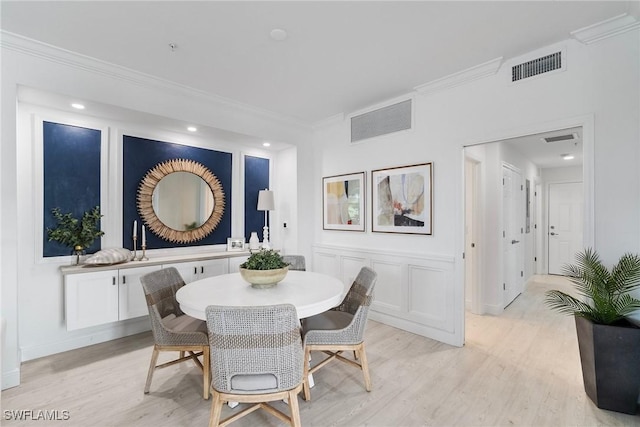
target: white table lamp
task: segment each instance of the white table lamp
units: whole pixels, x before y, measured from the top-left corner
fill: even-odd
[[[268,211],[275,209],[274,196],[273,191],[266,189],[264,190],[260,190],[258,197],[257,210],[265,212],[265,225],[263,229],[263,238],[262,249],[272,249],[269,241],[268,220]]]

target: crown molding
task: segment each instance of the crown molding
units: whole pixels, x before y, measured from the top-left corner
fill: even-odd
[[[414,90],[422,94],[427,94],[463,85],[472,81],[496,74],[500,67],[503,61],[503,57],[499,57],[487,62],[477,65],[456,73],[451,74],[442,78],[414,87]]]
[[[344,121],[345,117],[345,113],[339,113],[321,120],[316,122],[312,125],[312,130],[316,130]]]
[[[626,13],[611,18],[574,31],[570,32],[571,36],[580,42],[587,45],[611,37],[636,29],[640,28],[640,22],[634,17]]]
[[[0,47],[51,62],[119,80],[140,86],[165,91],[182,96],[199,98],[207,102],[218,106],[270,120],[308,132],[311,128],[311,124],[299,119],[249,105],[227,98],[154,76],[65,49],[9,32],[0,29]]]

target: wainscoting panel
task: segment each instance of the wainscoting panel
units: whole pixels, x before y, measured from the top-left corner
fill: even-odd
[[[371,259],[371,266],[378,275],[378,281],[375,289],[376,295],[373,305],[373,309],[382,312],[392,315],[402,315],[406,310],[408,303],[407,297],[406,272],[406,266],[400,262],[393,262]],[[378,286],[383,282],[386,286]]]
[[[324,252],[315,252],[314,255],[313,264],[315,267],[314,271],[324,272],[325,273],[338,278],[341,278],[340,269],[339,259],[338,255],[334,253]]]
[[[452,301],[447,298],[453,293],[447,291],[451,278],[447,277],[447,271],[435,268],[413,265],[409,265],[409,287],[408,291],[409,303],[408,311],[411,318],[420,323],[425,324],[440,329],[447,330],[447,320],[453,320],[447,318],[447,308],[451,306]]]
[[[313,264],[310,270],[328,274],[341,279],[345,284],[345,289],[351,284],[362,266],[369,266],[378,273],[374,302],[371,307],[370,318],[377,321],[433,339],[452,344],[456,342],[456,335],[454,314],[455,260],[454,256],[425,255],[410,253],[379,251],[369,249],[328,245],[313,245]]]
[[[368,259],[364,257],[348,256],[340,257],[341,263],[341,278],[346,285],[350,285],[355,279],[362,267],[369,265]]]

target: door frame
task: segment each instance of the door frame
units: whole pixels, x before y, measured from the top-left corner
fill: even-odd
[[[585,115],[565,118],[554,121],[522,125],[514,128],[496,131],[487,135],[473,138],[459,143],[461,178],[459,193],[459,200],[464,207],[465,191],[464,187],[465,181],[465,147],[493,142],[535,134],[574,127],[582,127],[583,147],[583,183],[584,187],[583,234],[583,243],[585,247],[594,246],[595,231],[594,196],[594,165],[595,161],[594,154],[594,113]],[[456,307],[454,315],[457,319],[456,324],[460,325],[464,343],[465,305],[464,287],[465,283],[465,267],[462,261],[465,245],[464,229],[465,225],[464,209],[458,209],[456,253],[460,254],[460,261],[456,270],[456,281],[458,292],[456,292]],[[481,280],[475,280],[476,288],[475,295],[483,295],[483,285]]]

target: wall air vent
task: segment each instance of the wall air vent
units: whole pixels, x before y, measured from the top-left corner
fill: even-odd
[[[560,135],[548,137],[544,137],[543,140],[547,143],[552,143],[557,142],[574,140],[578,139],[578,137],[576,133],[571,133],[573,134]]]
[[[410,99],[398,103],[365,113],[351,118],[351,143],[403,130],[411,129],[412,125],[412,101]]]
[[[527,62],[516,65],[512,67],[512,82],[514,82],[552,71],[557,70],[562,68],[562,52],[557,52]]]

